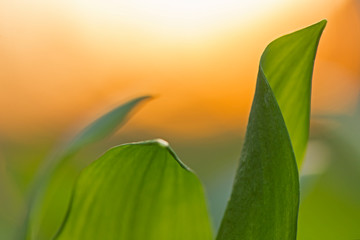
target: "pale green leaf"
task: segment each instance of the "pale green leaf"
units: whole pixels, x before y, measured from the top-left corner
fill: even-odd
[[[151,98],[152,97],[147,96],[143,96],[132,100],[118,107],[107,113],[89,125],[68,143],[65,148],[68,155],[69,153],[75,152],[87,145],[91,144],[100,140],[112,134],[126,121],[129,116],[129,113],[140,103]]]
[[[299,202],[299,179],[296,158],[300,164],[303,158],[308,138],[310,106],[310,94],[312,73],[315,55],[320,37],[327,21],[322,21],[304,29],[282,37],[272,42],[265,50],[261,58],[256,89],[239,166],[234,184],[233,191],[224,216],[218,235],[217,240],[292,240],[296,239]]]
[[[136,98],[121,105],[112,110],[90,124],[72,139],[58,150],[46,160],[36,177],[30,189],[29,196],[27,200],[26,212],[24,221],[18,233],[17,239],[49,239],[56,231],[61,222],[66,211],[70,190],[65,188],[59,183],[54,183],[59,188],[55,189],[53,184],[51,190],[49,186],[50,181],[56,180],[55,178],[60,167],[67,163],[77,152],[93,143],[97,142],[114,133],[128,118],[133,109],[141,103],[150,98],[149,96],[145,96]],[[62,199],[62,201],[57,201],[57,199]],[[68,180],[72,180],[70,176]],[[67,185],[72,184],[67,182]],[[45,223],[46,227],[43,226]]]
[[[211,232],[207,209],[202,186],[196,175],[192,172],[182,163],[164,140],[154,140],[145,142],[122,145],[111,149],[84,170],[77,181],[68,213],[63,225],[55,239],[85,239],[108,240],[112,239],[141,240],[211,240]]]

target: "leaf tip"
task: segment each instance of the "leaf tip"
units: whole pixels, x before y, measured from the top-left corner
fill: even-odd
[[[147,100],[145,101],[151,100],[155,98],[156,98],[156,96],[148,95],[143,95],[143,96],[136,98],[135,101],[142,101]]]
[[[327,20],[325,19],[324,19],[320,21],[307,27],[303,29],[301,29],[305,31],[309,30],[313,32],[319,36],[320,37],[325,28],[327,24]]]
[[[169,143],[166,141],[162,139],[158,138],[159,139],[154,139],[153,142],[158,144],[160,147],[167,148],[169,147]]]
[[[151,140],[142,142],[139,144],[150,144],[156,147],[158,147],[167,151],[178,163],[181,167],[188,171],[193,172],[190,168],[183,163],[180,159],[167,141],[160,138],[159,138]]]
[[[325,26],[327,23],[327,19],[324,19],[320,21],[319,24],[321,24]]]
[[[313,25],[319,27],[321,30],[322,32],[327,24],[327,19],[324,19],[315,24]]]

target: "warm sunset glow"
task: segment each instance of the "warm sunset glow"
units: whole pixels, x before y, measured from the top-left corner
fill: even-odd
[[[360,59],[358,43],[360,38],[359,17],[354,1],[342,0],[298,0],[294,1],[278,0],[128,0],[78,0],[56,1],[32,0],[0,1],[0,53],[0,135],[28,134],[39,131],[50,132],[61,126],[65,129],[76,120],[85,119],[98,109],[91,117],[133,97],[145,94],[153,94],[159,97],[142,109],[130,123],[129,129],[139,128],[177,135],[203,135],[224,131],[233,131],[234,127],[245,126],[253,94],[260,55],[267,44],[275,38],[323,19],[328,18],[328,25],[321,40],[315,66],[313,90],[313,111],[345,111],[356,100],[359,75],[358,63]]]
[[[284,0],[224,0],[220,1],[216,0],[185,0],[181,1],[171,0],[140,0],[124,1],[110,0],[104,1],[96,0],[88,1],[82,0],[78,6],[81,9],[87,9],[93,15],[97,15],[101,17],[106,17],[113,20],[122,18],[126,22],[136,25],[145,27],[167,37],[192,37],[201,35],[236,25],[241,21],[254,21],[254,19],[270,14],[269,9],[276,11],[280,11],[287,6],[288,1]]]

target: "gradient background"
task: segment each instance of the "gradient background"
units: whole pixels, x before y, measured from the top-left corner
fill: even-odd
[[[116,136],[95,146],[78,162],[70,166],[68,174],[75,174],[98,154],[117,144],[154,138],[162,138],[168,141],[184,162],[196,171],[206,187],[214,228],[217,229],[230,192],[254,91],[260,55],[269,42],[278,37],[326,18],[329,21],[321,40],[316,60],[313,83],[311,136],[305,165],[302,170],[303,186],[311,185],[303,191],[299,222],[299,239],[360,239],[360,112],[357,107],[360,85],[360,2],[353,0],[295,0],[291,1],[281,0],[191,0],[176,1],[164,0],[89,0],[57,1],[31,0],[0,1],[0,216],[0,238],[8,239],[18,225],[26,192],[33,176],[42,160],[58,143],[96,117],[126,100],[145,94],[156,95],[155,99],[143,106],[119,132]]]

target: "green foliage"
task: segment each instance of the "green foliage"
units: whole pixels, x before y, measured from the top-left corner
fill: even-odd
[[[188,240],[211,239],[211,230],[203,191],[199,180],[176,156],[164,140],[155,140],[140,143],[121,145],[110,150],[83,171],[76,184],[71,205],[65,222],[56,239],[126,239],[130,240],[143,239],[151,240],[168,239]]]
[[[67,155],[69,155],[88,145],[96,142],[112,134],[126,121],[128,117],[130,112],[139,104],[144,101],[152,98],[148,96],[144,96],[132,100],[114,109],[98,119],[92,123],[88,126],[76,136],[73,140],[69,142],[65,149],[66,149]]]
[[[304,156],[309,132],[311,81],[314,61],[318,43],[327,21],[322,21],[316,24],[273,41],[265,50],[261,58],[255,95],[251,111],[244,145],[231,196],[217,238],[219,240],[259,240],[268,239],[295,240],[297,233],[297,223],[299,204],[299,182],[298,169]],[[84,170],[76,182],[66,216],[64,209],[69,201],[63,201],[55,221],[59,227],[61,217],[65,217],[54,239],[117,239],[136,240],[141,239],[208,240],[212,237],[204,194],[199,179],[177,157],[165,141],[161,140],[143,142],[121,145],[110,150]],[[101,139],[115,131],[120,123],[124,121],[130,110],[148,97],[143,97],[132,101],[112,111],[93,123],[64,147],[60,154],[50,159],[36,181],[30,196],[28,217],[21,232],[23,240],[26,234],[30,238],[38,239],[37,233],[45,221],[55,213],[51,211],[56,196],[56,189],[48,189],[47,185],[53,174],[77,152],[86,146]],[[32,222],[31,231],[27,229]],[[69,190],[65,198],[69,199]]]
[[[53,184],[49,187],[50,182],[55,174],[59,171],[62,166],[72,159],[74,155],[82,149],[114,133],[127,119],[133,109],[142,102],[149,99],[149,96],[144,96],[132,100],[114,109],[90,124],[85,128],[71,140],[63,146],[55,153],[49,157],[40,170],[30,190],[26,210],[26,216],[18,234],[18,239],[24,239],[27,234],[27,239],[37,239],[41,238],[48,239],[56,232],[57,227],[61,222],[66,210],[71,189],[64,189],[64,185],[60,182]],[[43,224],[47,225],[46,230],[49,231],[48,235],[42,236],[40,230],[44,228]],[[59,197],[64,201],[56,201]],[[50,226],[49,222],[54,223]]]
[[[299,206],[299,180],[296,159],[300,163],[304,155],[309,129],[310,95],[312,71],[316,51],[320,36],[327,21],[322,21],[316,24],[273,41],[265,50],[261,58],[255,95],[249,119],[244,146],[236,176],[232,194],[219,231],[217,240],[229,240],[242,239],[246,240],[261,239],[296,239],[298,210]]]
[[[302,202],[299,214],[299,229],[298,240],[319,239],[333,240],[344,239],[359,239],[360,233],[359,222],[360,224],[360,193],[359,189],[360,175],[360,102],[358,102],[356,111],[351,115],[342,115],[322,116],[319,120],[325,123],[313,135],[315,141],[322,144],[324,156],[322,156],[322,173],[317,178],[312,190]]]
[[[269,44],[262,56],[260,62],[259,77],[264,75],[264,81],[268,82],[278,104],[286,124],[287,130],[289,134],[298,166],[301,166],[304,156],[309,134],[310,112],[311,90],[311,83],[315,57],[319,41],[323,30],[326,24],[326,19],[320,22],[303,29],[279,38]]]

